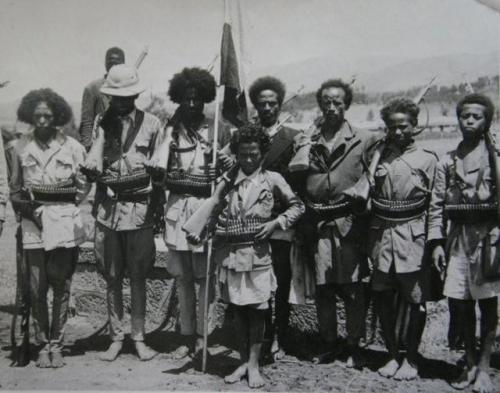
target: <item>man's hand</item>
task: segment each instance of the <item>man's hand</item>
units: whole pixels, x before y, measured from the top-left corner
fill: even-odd
[[[306,145],[310,145],[312,143],[311,140],[310,136],[309,136],[304,133],[298,133],[294,138],[294,149],[297,150],[302,147]]]
[[[187,238],[188,242],[194,245],[199,245],[201,242],[201,238],[197,235],[193,233],[188,233],[186,236],[186,240]]]
[[[277,219],[268,222],[261,225],[260,230],[255,237],[255,240],[264,240],[268,239],[275,230],[279,227],[279,223]]]
[[[434,265],[437,269],[441,276],[444,276],[446,262],[444,248],[440,245],[436,245],[433,250],[432,253],[432,261]]]
[[[224,171],[229,169],[229,168],[233,166],[234,162],[233,158],[229,155],[224,153],[218,152],[217,153],[217,159],[219,164],[222,168]]]
[[[80,170],[82,174],[86,177],[88,182],[95,182],[98,177],[102,174],[102,171],[99,171],[94,164],[90,163],[86,163],[85,166],[80,166]]]

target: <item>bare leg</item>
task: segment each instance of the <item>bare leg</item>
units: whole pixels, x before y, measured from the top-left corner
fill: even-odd
[[[394,376],[394,379],[399,380],[414,380],[418,375],[418,350],[425,325],[426,317],[426,311],[425,304],[410,304],[410,317],[408,329],[408,348],[407,355],[398,371]]]
[[[497,298],[482,299],[478,301],[481,312],[481,344],[478,367],[478,371],[473,389],[474,392],[485,393],[495,392],[494,386],[488,373],[492,348],[495,338],[498,320],[497,302]]]
[[[265,320],[265,311],[248,307],[249,315],[249,354],[247,374],[248,376],[248,385],[252,388],[258,388],[264,386],[265,382],[260,373],[259,368],[259,361],[262,344],[264,336]]]
[[[463,316],[463,320],[464,324],[463,329],[466,358],[466,366],[457,380],[451,383],[452,387],[459,390],[465,389],[475,381],[477,372],[476,361],[476,342],[475,335],[476,325],[475,302],[472,300],[468,300],[450,299],[450,302],[454,302],[454,309]]]
[[[239,348],[241,364],[234,372],[224,378],[225,383],[231,384],[238,382],[247,375],[247,367],[249,351],[249,321],[247,308],[242,306],[231,305],[233,312],[236,331],[240,333],[240,348]]]
[[[381,323],[382,333],[390,358],[390,360],[382,367],[378,369],[378,373],[382,376],[389,378],[393,377],[396,373],[399,367],[397,359],[398,355],[398,349],[395,335],[396,311],[393,306],[395,303],[394,301],[395,291],[382,291],[380,292],[375,292],[375,297],[377,312]]]

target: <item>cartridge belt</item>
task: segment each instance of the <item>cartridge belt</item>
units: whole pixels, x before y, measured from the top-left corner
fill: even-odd
[[[405,221],[420,217],[426,212],[428,205],[428,198],[424,197],[424,198],[404,200],[391,200],[380,198],[372,198],[372,210],[375,216],[387,221]]]

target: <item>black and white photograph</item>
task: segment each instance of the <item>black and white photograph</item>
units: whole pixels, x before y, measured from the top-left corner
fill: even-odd
[[[229,391],[373,393],[383,392],[418,393],[455,392],[500,393],[500,0],[0,0],[0,391],[59,392]]]

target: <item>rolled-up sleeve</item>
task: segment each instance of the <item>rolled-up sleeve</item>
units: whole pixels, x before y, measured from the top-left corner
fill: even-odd
[[[302,201],[292,190],[290,186],[281,175],[275,172],[272,172],[273,190],[275,195],[287,208],[284,212],[277,217],[279,223],[282,230],[287,230],[305,213],[305,207]]]
[[[432,189],[431,197],[428,214],[428,232],[427,241],[442,240],[446,238],[446,224],[444,216],[444,207],[446,194],[447,180],[446,182],[449,159],[446,155],[437,163],[436,172]]]

